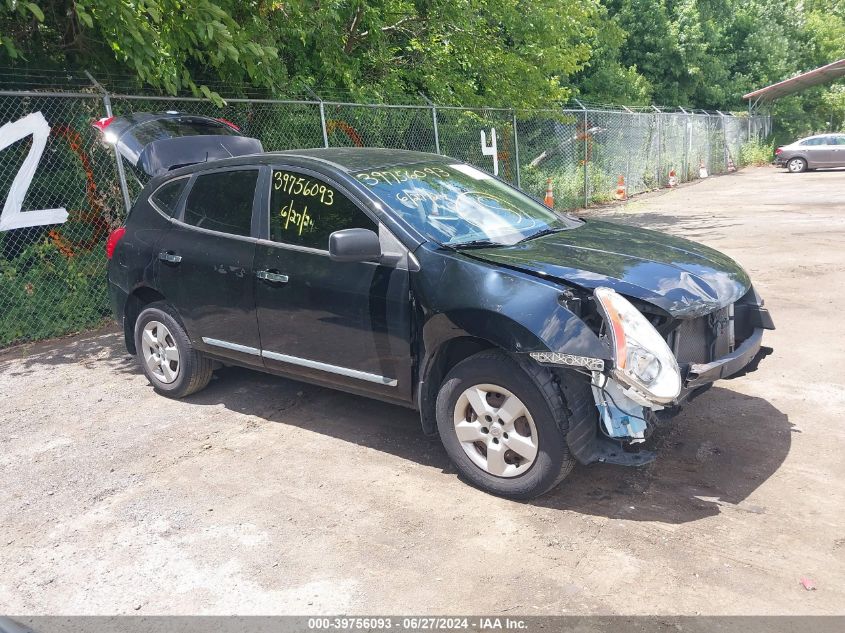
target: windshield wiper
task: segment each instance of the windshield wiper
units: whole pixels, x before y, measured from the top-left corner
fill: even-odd
[[[502,244],[486,239],[478,239],[470,241],[446,244],[447,246],[455,249],[472,248],[479,248],[495,246],[502,246]]]
[[[533,234],[519,240],[516,244],[522,243],[533,239],[552,234],[566,230],[566,228],[549,228],[543,229]]]

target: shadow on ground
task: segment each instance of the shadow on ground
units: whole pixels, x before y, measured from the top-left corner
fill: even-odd
[[[7,373],[12,376],[25,376],[41,366],[78,365],[91,368],[99,364],[124,373],[135,373],[137,368],[135,359],[126,352],[122,335],[113,324],[86,333],[55,339],[18,345],[0,351],[0,373]]]
[[[679,524],[718,514],[722,506],[735,506],[741,511],[765,513],[767,508],[744,504],[745,500],[780,467],[790,450],[792,427],[787,416],[763,399],[732,391],[727,380],[686,406],[682,413],[654,433],[658,459],[650,465],[636,469],[600,464],[576,467],[559,488],[531,503],[539,506],[606,517]],[[224,405],[227,409],[281,424],[296,426],[390,454],[451,474],[455,472],[438,440],[423,436],[416,411],[242,368],[228,367],[218,370],[210,387],[184,401],[197,406]],[[120,335],[112,330],[97,332],[68,340],[39,343],[24,350],[8,350],[0,356],[0,371],[23,377],[39,365],[77,364],[89,368],[106,368],[126,374],[141,373],[134,358],[126,355]]]
[[[721,506],[736,506],[743,511],[765,514],[766,508],[743,504],[750,494],[778,470],[790,450],[792,429],[787,416],[763,399],[738,393],[724,387],[715,387],[687,406],[686,410],[655,433],[658,460],[647,466],[635,469],[601,464],[577,467],[559,488],[531,503],[539,506],[612,518],[680,524],[719,514]],[[451,474],[455,472],[438,440],[423,436],[416,411],[240,368],[223,368],[209,388],[187,399],[198,406],[223,404],[227,409],[302,428],[401,457]]]

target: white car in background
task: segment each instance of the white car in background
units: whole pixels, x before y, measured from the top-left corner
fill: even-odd
[[[775,166],[784,167],[791,173],[800,173],[811,169],[845,167],[845,133],[832,133],[811,136],[782,147],[778,147],[775,151]]]

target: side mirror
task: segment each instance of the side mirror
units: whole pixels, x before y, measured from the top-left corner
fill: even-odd
[[[332,232],[329,237],[329,253],[332,260],[343,262],[360,262],[378,260],[382,253],[379,239],[376,232],[358,227]]]

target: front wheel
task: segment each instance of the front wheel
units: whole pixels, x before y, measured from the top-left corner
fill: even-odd
[[[802,158],[796,158],[798,157],[790,159],[787,163],[787,168],[790,173],[801,173],[807,171],[807,162]]]
[[[446,377],[437,396],[437,424],[442,443],[461,475],[472,484],[495,495],[517,499],[531,499],[555,487],[571,470],[575,462],[568,450],[565,439],[567,420],[560,392],[550,373],[539,366],[524,366],[502,351],[492,350],[474,355],[455,366]]]

